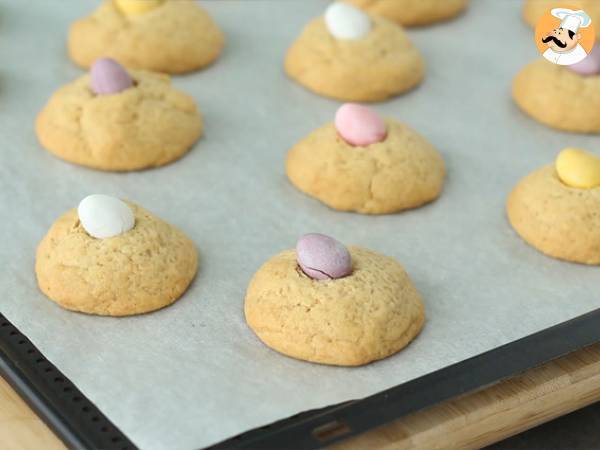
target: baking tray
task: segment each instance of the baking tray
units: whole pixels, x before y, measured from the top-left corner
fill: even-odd
[[[315,96],[285,78],[281,66],[285,50],[307,21],[324,10],[325,1],[201,1],[225,30],[228,42],[222,58],[206,71],[174,79],[174,85],[194,95],[206,119],[206,137],[182,160],[161,169],[128,174],[101,173],[66,164],[40,149],[32,129],[35,116],[53,90],[81,74],[67,59],[63,42],[69,22],[93,9],[96,1],[39,2],[34,9],[18,1],[0,0],[0,29],[10,44],[1,47],[0,136],[4,158],[0,170],[0,200],[9,213],[0,226],[2,267],[0,311],[56,370],[102,413],[110,432],[142,448],[203,448],[252,429],[278,424],[242,436],[236,446],[321,446],[315,435],[339,439],[457,394],[480,387],[598,340],[598,268],[569,264],[544,257],[519,239],[504,218],[504,202],[509,191],[522,176],[552,160],[560,148],[570,145],[593,149],[599,138],[555,132],[521,115],[509,97],[512,75],[537,55],[531,30],[520,21],[520,1],[477,1],[459,19],[409,32],[427,61],[427,80],[414,92],[375,106],[382,113],[404,121],[426,136],[443,154],[449,170],[443,197],[429,206],[400,214],[377,217],[335,212],[296,191],[285,179],[283,165],[287,149],[315,128],[331,120],[339,103]],[[421,335],[398,355],[362,368],[339,368],[314,365],[286,358],[262,346],[243,321],[244,289],[255,270],[274,253],[293,246],[299,234],[316,230],[387,254],[400,259],[424,296],[428,320]],[[122,319],[102,318],[67,312],[45,299],[36,286],[33,270],[35,247],[53,221],[86,195],[97,191],[129,198],[183,229],[200,248],[200,272],[188,293],[177,303],[154,314]],[[5,352],[3,367],[32,404],[47,395],[42,383],[33,382],[13,352]],[[66,440],[73,429],[81,439],[95,432],[78,428],[58,402],[42,414]],[[492,32],[500,21],[516,44],[506,53],[506,39]]]
[[[236,436],[210,447],[214,450],[253,449],[269,450],[294,449],[317,449],[348,438],[425,408],[494,383],[598,341],[600,325],[600,309],[577,318],[385,391],[366,398],[312,411],[308,411]],[[121,431],[54,366],[42,356],[31,342],[0,314],[0,372],[38,414],[70,448],[95,448],[129,450],[136,447]]]

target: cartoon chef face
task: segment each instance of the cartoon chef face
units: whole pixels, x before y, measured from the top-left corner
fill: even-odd
[[[561,53],[570,51],[577,46],[578,43],[581,38],[581,34],[575,33],[573,30],[560,27],[554,29],[548,33],[542,38],[542,42],[546,44],[550,48],[557,53]]]

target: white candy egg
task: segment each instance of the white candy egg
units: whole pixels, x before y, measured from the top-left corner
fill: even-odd
[[[133,228],[135,221],[134,215],[130,207],[125,203],[117,198],[106,195],[94,194],[83,199],[78,206],[78,214],[80,222],[87,233],[93,237],[101,239],[112,237],[127,232]]]
[[[330,33],[335,37],[339,39],[347,39],[351,40],[360,39],[366,36],[370,31],[372,26],[370,17],[360,9],[347,3],[337,2],[330,5],[325,12],[325,23]]]

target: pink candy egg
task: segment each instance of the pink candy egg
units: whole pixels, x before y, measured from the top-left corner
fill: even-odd
[[[94,62],[90,70],[91,80],[91,89],[98,95],[108,95],[118,93],[133,86],[133,81],[126,70],[119,63],[112,59],[108,58],[100,58]]]
[[[298,241],[296,247],[297,262],[303,272],[311,278],[317,280],[324,280],[341,278],[348,275],[352,272],[352,265],[351,256],[348,250],[342,243],[326,235],[315,233],[310,233],[301,237]]]
[[[355,146],[367,146],[385,140],[387,133],[387,128],[385,122],[376,112],[369,108],[358,104],[347,103],[341,106],[336,113],[335,122],[335,127],[342,138],[348,143]]]
[[[600,74],[600,45],[595,45],[592,49],[588,56],[578,63],[572,65],[566,66],[571,70],[576,73],[583,76],[587,76],[596,75]]]

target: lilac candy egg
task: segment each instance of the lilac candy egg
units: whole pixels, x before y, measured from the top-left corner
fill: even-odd
[[[341,278],[349,275],[352,271],[352,262],[350,253],[344,245],[338,241],[326,235],[315,233],[311,233],[303,236],[299,239],[296,246],[297,262],[304,273],[311,278],[317,280],[325,280]]]
[[[98,95],[109,95],[118,93],[133,86],[133,81],[125,69],[119,63],[112,59],[108,58],[100,58],[95,61],[90,70],[91,80],[91,89]]]
[[[575,64],[569,65],[568,68],[579,75],[586,76],[596,75],[600,74],[600,45],[595,45],[587,56],[581,61]]]

